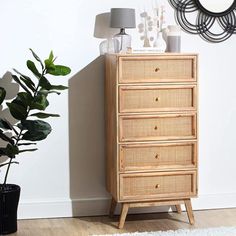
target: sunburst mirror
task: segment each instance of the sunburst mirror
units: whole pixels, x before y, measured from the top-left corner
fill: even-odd
[[[169,0],[170,4],[175,10],[175,14],[176,20],[183,30],[189,33],[194,34],[198,34],[204,39],[209,42],[218,43],[224,41],[236,33],[236,0]]]

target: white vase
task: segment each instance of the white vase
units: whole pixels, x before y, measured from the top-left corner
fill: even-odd
[[[153,45],[153,47],[155,47],[158,52],[164,53],[166,49],[166,45],[167,47],[165,40],[164,41],[162,32],[158,32],[157,37]]]

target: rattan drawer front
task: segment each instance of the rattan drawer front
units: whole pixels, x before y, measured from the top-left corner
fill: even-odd
[[[128,83],[151,82],[177,82],[196,81],[196,57],[192,56],[179,57],[178,59],[174,58],[167,59],[159,58],[155,57],[155,58],[150,57],[148,58],[143,57],[139,58],[140,57],[134,58],[135,57],[130,58],[124,57],[119,59],[119,83]]]
[[[188,171],[182,172],[181,171],[177,172],[141,173],[139,174],[120,174],[120,200],[137,200],[141,199],[143,200],[163,198],[190,197],[195,196],[197,192],[196,187],[196,171]]]
[[[156,115],[150,116],[146,115],[134,116],[120,116],[119,127],[120,134],[119,137],[120,141],[144,141],[167,140],[190,139],[196,138],[196,116],[195,112],[190,114],[180,114]]]
[[[173,111],[196,110],[196,86],[185,86],[180,86],[121,86],[119,89],[119,94],[120,100],[119,108],[120,112],[138,112],[161,111]]]
[[[197,158],[197,146],[196,142],[185,142],[183,143],[178,143],[156,144],[144,144],[130,145],[132,144],[124,145],[120,145],[120,171],[127,171],[158,170],[168,169],[185,168],[195,168],[197,163],[196,164]]]

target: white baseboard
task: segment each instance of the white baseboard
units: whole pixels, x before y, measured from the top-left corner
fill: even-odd
[[[77,199],[73,200],[63,199],[57,199],[42,201],[30,201],[20,202],[19,207],[18,214],[18,218],[21,219],[49,218],[67,217],[78,216],[86,216],[107,215],[110,203],[110,199],[106,198],[91,198],[87,199]],[[236,208],[236,193],[229,193],[227,194],[217,194],[201,195],[197,198],[193,200],[193,209],[196,210],[212,209],[229,208]],[[160,212],[166,212],[171,209],[168,207],[153,207],[151,208],[140,208],[130,209],[129,213],[137,213]],[[119,206],[116,212],[118,215],[120,208],[119,210]]]

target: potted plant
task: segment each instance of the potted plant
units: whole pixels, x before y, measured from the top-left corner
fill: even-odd
[[[40,70],[39,71],[34,62],[30,60],[27,61],[27,66],[34,76],[34,80],[14,69],[15,74],[11,75],[13,79],[22,89],[11,102],[6,102],[11,114],[17,121],[14,125],[5,118],[0,118],[0,138],[6,143],[6,147],[0,147],[0,157],[7,157],[7,161],[0,163],[0,168],[5,167],[5,176],[0,186],[0,235],[12,233],[17,231],[17,210],[20,193],[20,186],[13,184],[9,184],[7,180],[10,168],[12,164],[19,164],[15,160],[16,156],[22,153],[35,151],[38,149],[31,147],[36,145],[38,141],[45,140],[52,130],[50,124],[42,120],[51,117],[58,117],[58,114],[51,114],[43,112],[49,106],[48,97],[53,93],[60,94],[59,91],[69,88],[61,85],[54,85],[50,83],[47,77],[48,75],[57,76],[64,76],[70,73],[70,68],[65,66],[55,64],[55,58],[52,51],[47,59],[43,61],[30,49],[34,58],[40,66]],[[0,87],[0,105],[5,101],[6,91],[4,88]]]

